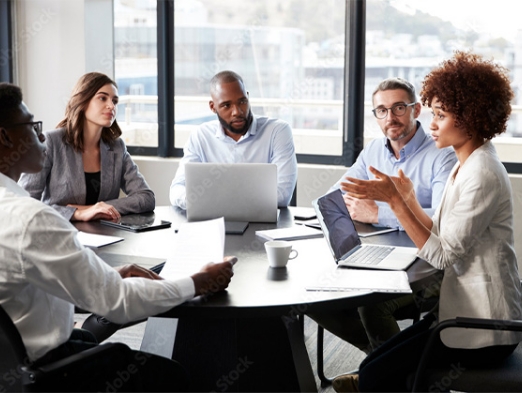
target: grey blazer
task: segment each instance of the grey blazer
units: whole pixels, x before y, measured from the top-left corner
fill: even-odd
[[[24,173],[18,183],[35,198],[54,207],[61,215],[70,220],[76,209],[65,205],[72,204],[85,205],[86,191],[86,185],[83,165],[82,154],[74,150],[73,147],[63,142],[64,129],[45,132],[46,140],[46,156],[43,169],[39,173],[31,174]],[[115,207],[120,214],[140,213],[155,210],[155,196],[130,156],[122,139],[119,138],[110,146],[100,141],[101,167],[101,183],[98,201],[103,201]],[[123,198],[119,198],[120,189],[127,195]]]

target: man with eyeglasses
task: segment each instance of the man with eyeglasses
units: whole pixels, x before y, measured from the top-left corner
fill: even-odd
[[[0,223],[0,253],[2,257],[0,273],[0,304],[13,321],[23,341],[28,359],[22,359],[25,365],[34,364],[36,368],[97,346],[96,339],[90,332],[74,328],[74,305],[104,316],[118,324],[138,320],[164,312],[196,296],[226,289],[233,274],[232,267],[237,259],[228,257],[223,262],[206,265],[198,273],[175,280],[163,279],[153,272],[136,265],[126,265],[115,268],[110,267],[91,250],[82,246],[76,238],[77,230],[53,208],[33,198],[17,183],[22,173],[35,173],[43,169],[45,154],[45,137],[42,133],[42,123],[33,121],[33,116],[23,101],[20,87],[6,83],[0,83]],[[98,357],[89,363],[80,362],[52,381],[52,386],[38,384],[38,376],[32,391],[53,391],[59,387],[60,391],[100,391],[114,388],[110,384],[125,370],[133,370],[118,387],[123,391],[186,391],[189,387],[186,373],[179,364],[171,360],[127,348],[116,356]],[[9,389],[9,380],[0,376],[0,385]]]
[[[375,178],[368,168],[372,166],[387,174],[396,176],[400,168],[412,180],[417,198],[428,215],[432,216],[441,200],[445,184],[450,172],[457,160],[452,148],[438,149],[430,135],[426,133],[418,120],[421,110],[421,104],[417,101],[414,86],[404,79],[395,77],[383,80],[375,89],[372,96],[373,113],[384,135],[371,141],[361,152],[356,161],[330,190],[338,189],[347,176],[366,180]],[[413,306],[417,295],[417,301],[424,301],[424,295],[417,294],[400,297],[395,300],[349,310],[309,315],[326,329],[368,353],[399,332],[400,329],[394,316],[401,309]],[[349,212],[354,220],[365,223],[402,230],[399,222],[387,204],[368,200],[360,200],[352,198],[345,194],[344,199]],[[428,295],[434,296],[438,294],[437,282]]]
[[[428,215],[431,216],[440,202],[445,184],[450,171],[456,162],[456,158],[452,148],[437,149],[431,136],[425,132],[421,124],[417,119],[421,111],[421,104],[417,101],[413,85],[402,78],[390,78],[382,81],[372,94],[373,114],[385,137],[373,139],[361,152],[356,161],[330,190],[338,189],[347,176],[366,180],[374,178],[368,167],[372,166],[387,174],[396,176],[400,168],[412,180],[417,198]],[[397,219],[387,204],[366,200],[357,200],[345,194],[344,199],[351,216],[354,220],[379,226],[402,229]]]

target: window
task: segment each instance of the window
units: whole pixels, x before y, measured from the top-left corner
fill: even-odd
[[[123,137],[127,145],[143,147],[158,147],[158,115],[157,98],[158,94],[157,81],[157,13],[155,0],[114,0],[114,25],[115,77],[120,96],[117,119],[123,131]]]
[[[173,151],[179,153],[191,131],[203,122],[215,119],[215,115],[208,109],[209,81],[215,73],[225,69],[234,70],[242,76],[250,95],[253,113],[285,120],[293,127],[297,154],[338,157],[343,154],[343,97],[345,93],[345,19],[346,0],[324,0],[318,8],[316,3],[297,0],[236,0],[225,2],[214,0],[175,0],[174,5],[174,69],[174,126]],[[115,25],[116,79],[122,96],[118,119],[124,131],[124,138],[129,145],[147,148],[158,146],[157,131],[157,118],[153,114],[157,109],[158,92],[156,68],[157,64],[155,31],[157,27],[155,2],[145,1],[115,0]]]
[[[249,91],[254,114],[284,119],[292,125],[299,161],[351,165],[350,150],[356,155],[362,144],[353,141],[381,136],[371,112],[371,94],[378,81],[390,76],[400,76],[414,83],[418,91],[425,75],[456,49],[469,49],[493,57],[511,70],[517,97],[513,103],[513,113],[506,135],[493,141],[498,145],[515,146],[522,141],[522,98],[518,88],[522,81],[522,33],[517,32],[520,5],[499,0],[495,4],[478,2],[471,7],[463,1],[443,0],[434,3],[409,0],[323,0],[319,8],[315,2],[298,0],[232,0],[225,2],[214,0],[179,0],[173,1],[139,0],[115,0],[115,71],[122,98],[118,117],[128,144],[137,148],[133,152],[156,154],[162,148],[166,155],[179,156],[190,132],[198,125],[216,117],[208,108],[208,82],[215,73],[229,68],[242,75]],[[166,64],[174,79],[158,83],[158,29],[166,38]],[[158,136],[158,92],[166,89],[167,105],[162,109],[170,117],[159,122],[169,137]],[[496,147],[504,162],[521,161],[518,154]],[[424,110],[420,119],[427,129],[430,117],[429,110]],[[356,59],[352,59],[353,41],[363,53]],[[351,112],[363,102],[360,119],[350,124],[358,114]],[[366,37],[365,46],[352,39],[356,34]],[[356,69],[363,64],[365,77],[360,81]],[[157,22],[164,12],[168,14],[162,28]],[[358,99],[355,84],[360,84],[360,94],[365,99]],[[354,14],[355,6],[364,18]]]
[[[498,0],[494,2],[475,2],[471,7],[469,2],[456,0],[440,0],[436,2],[409,0],[384,1],[380,0],[367,0],[366,25],[366,67],[365,90],[365,137],[373,137],[382,135],[371,113],[371,93],[380,80],[392,76],[403,77],[414,84],[418,94],[425,75],[443,60],[452,56],[454,50],[465,50],[470,49],[487,57],[493,58],[512,72],[513,85],[516,97],[513,103],[513,109],[507,132],[500,137],[493,140],[503,162],[521,162],[517,151],[522,131],[522,96],[519,87],[522,82],[522,34],[518,30],[520,26],[519,17],[522,5],[504,0]],[[427,130],[431,117],[429,109],[424,108],[420,118]],[[511,155],[509,147],[516,148]]]

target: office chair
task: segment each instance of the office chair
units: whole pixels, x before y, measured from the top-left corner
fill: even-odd
[[[131,352],[130,348],[123,344],[119,343],[104,344],[46,365],[38,367],[34,367],[29,359],[21,337],[16,327],[4,309],[0,305],[0,391],[17,392],[52,391],[84,391],[85,387],[81,385],[82,377],[85,381],[83,365],[90,364],[101,359],[110,359],[112,366],[123,365]],[[100,361],[100,372],[86,376],[94,381],[99,380],[99,385],[95,391],[105,391],[107,387],[107,365]],[[88,371],[93,371],[91,366]]]
[[[289,206],[297,206],[297,183],[293,191],[293,193],[291,199],[289,203]]]
[[[420,291],[416,296],[417,301],[410,305],[397,310],[394,314],[394,318],[397,320],[401,320],[412,319],[414,324],[419,321],[422,313],[429,312],[438,306],[438,296],[426,297],[424,291]],[[318,324],[317,335],[317,373],[323,388],[332,384],[334,377],[327,377],[324,372],[324,360],[323,356],[324,352],[324,328]]]
[[[511,355],[499,364],[491,367],[473,368],[465,367],[457,370],[450,368],[426,368],[433,342],[443,329],[450,328],[476,328],[494,330],[522,331],[522,320],[500,320],[457,317],[457,318],[441,322],[434,329],[424,350],[413,380],[413,392],[439,391],[508,392],[522,392],[522,348],[520,344]]]

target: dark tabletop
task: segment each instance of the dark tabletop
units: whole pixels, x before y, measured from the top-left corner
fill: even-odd
[[[324,238],[300,240],[292,242],[294,247],[299,253],[298,257],[289,261],[286,268],[269,268],[264,247],[265,240],[255,235],[256,230],[293,226],[294,220],[289,209],[280,209],[278,224],[260,223],[251,223],[243,235],[227,235],[225,241],[225,255],[235,255],[239,259],[234,268],[234,276],[230,285],[226,291],[207,297],[199,297],[173,309],[165,316],[176,317],[203,313],[207,316],[227,316],[258,317],[262,315],[281,315],[289,313],[302,314],[319,309],[323,310],[362,305],[391,298],[398,295],[391,294],[371,293],[308,291],[304,288],[320,279],[327,279],[337,268],[331,253]],[[124,241],[100,248],[96,251],[102,256],[107,253],[129,255],[129,262],[137,262],[147,267],[158,261],[172,259],[172,245],[176,230],[186,219],[182,211],[171,207],[156,207],[155,215],[172,222],[171,228],[139,233],[120,230],[102,225],[96,222],[74,224],[78,229],[87,232],[125,237]],[[413,290],[424,285],[428,285],[436,270],[424,261],[419,259],[406,271]],[[414,245],[404,232],[396,232],[364,238],[362,242],[408,246]],[[205,239],[201,239],[201,246],[205,247]]]

